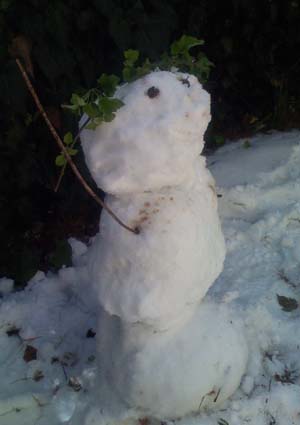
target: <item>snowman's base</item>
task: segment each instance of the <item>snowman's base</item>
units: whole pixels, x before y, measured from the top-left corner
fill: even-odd
[[[205,407],[212,408],[220,404],[233,394],[238,387],[242,376],[246,368],[248,349],[237,323],[223,306],[205,302],[199,305],[189,320],[180,327],[163,332],[158,332],[141,324],[124,325],[118,317],[103,313],[99,327],[99,365],[104,379],[114,395],[130,409],[136,410],[138,417],[151,417],[159,419],[173,419],[197,412]],[[112,412],[114,410],[110,400]]]

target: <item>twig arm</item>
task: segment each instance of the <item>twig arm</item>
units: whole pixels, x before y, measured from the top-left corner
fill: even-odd
[[[17,57],[15,60],[28,89],[32,96],[39,111],[43,117],[50,131],[58,145],[62,151],[68,163],[72,169],[75,175],[89,195],[104,209],[113,217],[115,221],[119,223],[122,227],[133,233],[138,234],[140,230],[137,228],[133,229],[121,221],[114,213],[109,206],[104,203],[91,188],[83,178],[68,152],[63,142],[48,117],[43,106],[40,101],[38,96],[20,60]]]

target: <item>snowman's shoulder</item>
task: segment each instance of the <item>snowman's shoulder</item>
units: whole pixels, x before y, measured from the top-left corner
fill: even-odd
[[[194,165],[195,175],[195,179],[196,183],[200,183],[204,185],[205,186],[211,186],[215,188],[216,184],[215,185],[215,180],[212,174],[206,165],[206,158],[200,155]]]

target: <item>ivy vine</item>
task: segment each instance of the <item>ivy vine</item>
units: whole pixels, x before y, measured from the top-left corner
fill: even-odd
[[[189,52],[192,48],[204,45],[204,40],[187,35],[183,35],[180,39],[174,42],[170,47],[169,53],[163,53],[157,62],[151,62],[148,58],[141,62],[139,51],[130,49],[124,52],[124,58],[122,75],[122,79],[115,75],[111,75],[103,74],[98,78],[96,87],[91,89],[84,93],[73,93],[69,104],[62,105],[80,118],[85,113],[88,118],[80,132],[85,128],[94,130],[104,122],[111,122],[114,118],[117,110],[123,106],[123,101],[113,97],[117,88],[120,83],[125,83],[132,82],[157,69],[164,70],[178,70],[195,75],[201,83],[205,83],[208,79],[211,68],[214,66],[203,52],[198,52],[196,57]],[[76,155],[78,150],[74,146],[79,137],[74,137],[71,132],[67,132],[63,139],[66,148],[70,156]],[[62,151],[56,158],[56,165],[65,168],[67,161]]]

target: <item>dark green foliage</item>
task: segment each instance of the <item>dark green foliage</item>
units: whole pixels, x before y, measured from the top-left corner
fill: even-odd
[[[124,67],[122,72],[123,82],[131,82],[145,75],[158,68],[162,70],[170,70],[173,68],[191,73],[197,76],[200,82],[204,83],[208,77],[212,64],[201,51],[197,59],[189,53],[192,47],[204,44],[204,40],[198,40],[197,38],[184,35],[179,40],[174,42],[170,48],[170,53],[163,53],[158,61],[151,63],[148,58],[140,65],[138,64],[140,53],[135,50],[131,49],[124,51]],[[97,81],[97,86],[82,94],[73,93],[70,100],[70,105],[63,105],[64,108],[69,110],[75,114],[79,119],[85,113],[88,117],[88,121],[82,127],[93,130],[103,122],[110,122],[114,119],[116,111],[123,106],[123,102],[113,96],[117,87],[121,79],[114,75],[102,74]],[[72,148],[77,140],[69,131],[64,137],[64,141],[67,150],[70,156],[74,156],[78,151]],[[56,165],[61,167],[66,165],[66,159],[63,153],[56,157]]]
[[[202,81],[206,80],[210,68],[211,74],[206,87],[212,95],[212,111],[213,121],[207,134],[210,144],[220,143],[228,136],[234,137],[272,128],[299,127],[300,115],[300,31],[300,0],[279,1],[257,0],[230,0],[224,3],[217,0],[92,0],[88,3],[81,0],[0,0],[0,210],[1,241],[0,254],[0,273],[24,282],[37,268],[48,269],[48,255],[55,250],[55,240],[65,240],[70,234],[82,238],[96,230],[95,222],[99,210],[84,192],[67,168],[58,193],[53,192],[60,170],[53,166],[59,151],[33,103],[11,55],[20,54],[27,70],[32,71],[34,84],[49,115],[61,136],[69,132],[77,134],[77,119],[61,108],[61,104],[68,103],[72,93],[79,93],[79,97],[94,86],[97,79],[105,95],[109,97],[117,80],[104,77],[112,74],[122,75],[123,51],[130,49],[139,51],[137,72],[144,76],[152,63],[160,60],[168,62],[170,58],[160,56],[184,33],[206,41],[205,45],[192,47],[191,52],[197,59],[202,71]],[[173,53],[182,59],[182,47],[193,46],[193,39],[188,38],[173,47]],[[98,108],[90,103],[80,106],[92,118],[98,115]],[[130,81],[134,55],[126,58],[126,79]],[[81,155],[76,155],[76,162],[87,178],[92,182],[84,167]],[[104,121],[113,118],[113,108],[103,116]],[[69,149],[75,149],[69,138],[64,141]],[[74,97],[72,105],[76,106],[82,101]],[[90,91],[91,99],[97,93]]]

